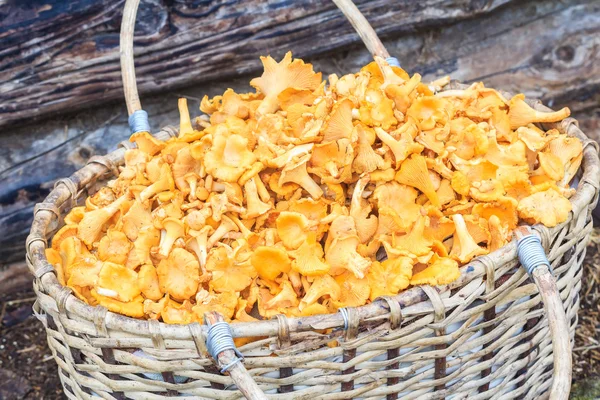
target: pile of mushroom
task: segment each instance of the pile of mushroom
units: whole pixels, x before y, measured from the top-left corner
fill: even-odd
[[[519,222],[554,226],[566,220],[571,209],[569,184],[582,161],[582,143],[553,129],[545,131],[533,123],[559,121],[569,116],[568,108],[547,114],[533,110],[521,94],[509,99],[477,82],[465,90],[438,91],[447,79],[425,85],[418,74],[411,75],[378,59],[354,74],[329,76],[327,83],[312,67],[288,53],[281,62],[263,56],[264,74],[250,82],[257,92],[239,95],[229,88],[222,96],[202,100],[200,108],[205,114],[191,122],[185,99],[179,99],[180,136],[162,143],[146,132],[135,133],[130,140],[138,146],[127,151],[119,176],[69,213],[46,253],[62,284],[70,287],[82,301],[133,317],[159,319],[167,323],[202,322],[205,311],[217,310],[229,320],[247,321],[279,315],[298,316],[335,312],[338,308],[360,306],[384,295],[395,295],[409,286],[447,284],[459,277],[459,266],[505,245]]]

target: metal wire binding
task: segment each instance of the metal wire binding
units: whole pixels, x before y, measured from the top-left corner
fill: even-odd
[[[344,330],[346,330],[347,331],[349,327],[349,317],[347,309],[343,307],[338,310],[342,316],[344,321]]]
[[[150,132],[150,127],[148,117],[148,113],[143,110],[138,110],[131,114],[128,120],[130,128],[132,134],[139,132]]]
[[[388,57],[387,59],[386,57],[386,62],[391,66],[399,67],[400,68],[401,66],[399,60],[395,57]]]
[[[543,265],[547,266],[551,273],[553,273],[550,263],[541,244],[540,238],[536,235],[532,234],[520,238],[517,243],[518,249],[518,257],[521,263],[530,276],[535,269]]]
[[[234,343],[229,324],[227,322],[221,321],[210,326],[209,328],[207,340],[207,350],[216,361],[218,356],[218,355],[224,351],[229,350],[233,350],[237,356],[235,360],[221,369],[221,373],[225,372],[235,364],[243,360],[243,356],[237,349]]]

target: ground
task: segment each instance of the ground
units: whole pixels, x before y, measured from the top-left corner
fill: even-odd
[[[31,311],[31,307],[35,299],[33,291],[25,291],[8,297],[0,297],[0,400],[25,399],[45,399],[49,400],[66,398],[62,393],[56,365],[47,346],[45,333],[42,324],[36,320]],[[574,368],[573,372],[574,384],[571,399],[576,400],[590,400],[600,398],[600,228],[596,228],[593,233],[585,259],[578,328],[576,332],[574,354]]]

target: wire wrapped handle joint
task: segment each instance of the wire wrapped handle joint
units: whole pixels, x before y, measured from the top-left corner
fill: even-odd
[[[137,110],[129,116],[128,121],[132,135],[138,132],[150,132],[150,127],[148,117],[148,113],[143,110]]]
[[[529,234],[531,235],[524,236],[518,239],[517,245],[518,257],[521,263],[529,275],[533,275],[532,274],[536,268],[546,265],[552,274],[552,270],[551,265],[542,246],[540,238],[534,234]]]
[[[400,68],[401,66],[399,60],[395,57],[388,57],[387,59],[386,57],[386,62],[391,66],[399,67]]]
[[[222,321],[215,323],[209,327],[206,346],[208,351],[215,360],[217,360],[218,355],[227,350],[233,350],[237,356],[237,358],[221,369],[221,373],[225,372],[235,364],[243,360],[243,356],[237,349],[234,343],[229,323]]]

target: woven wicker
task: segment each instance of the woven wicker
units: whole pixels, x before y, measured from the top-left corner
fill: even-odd
[[[548,397],[553,378],[553,350],[549,324],[538,289],[518,262],[516,240],[497,251],[476,259],[462,268],[460,278],[451,284],[437,287],[423,286],[410,289],[394,297],[380,299],[368,305],[349,309],[345,320],[340,313],[300,318],[279,317],[273,320],[230,324],[233,338],[256,338],[239,349],[245,357],[243,364],[259,389],[270,399],[345,399],[349,398],[452,399],[535,399]],[[61,225],[63,216],[112,177],[123,163],[125,151],[123,147],[105,156],[92,158],[86,166],[68,178],[60,180],[46,199],[35,207],[35,217],[27,243],[27,262],[35,277],[34,286],[37,296],[34,311],[46,328],[49,346],[57,363],[65,393],[69,399],[107,398],[160,399],[173,396],[188,398],[235,399],[243,396],[231,376],[221,374],[206,349],[207,325],[168,325],[153,321],[133,319],[85,304],[72,295],[70,289],[60,285],[44,253],[49,238]],[[534,226],[551,262],[569,327],[561,336],[572,341],[577,320],[582,264],[592,226],[591,212],[597,201],[600,173],[597,145],[582,133],[574,119],[568,119],[552,126],[583,141],[584,153],[576,194],[571,198],[573,209],[568,221],[554,228]],[[173,128],[166,128],[154,135],[163,141],[177,134]],[[534,106],[541,110],[549,110],[539,103]],[[327,346],[337,340],[338,346]]]

